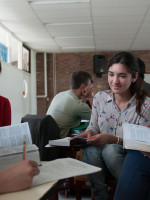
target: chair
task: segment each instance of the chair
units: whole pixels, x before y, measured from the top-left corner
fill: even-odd
[[[24,122],[28,122],[30,130],[33,143],[37,145],[39,149],[41,160],[42,161],[48,161],[53,160],[59,158],[66,157],[66,154],[68,157],[72,157],[71,153],[75,152],[81,148],[70,149],[66,148],[55,147],[51,148],[46,148],[45,145],[47,145],[48,141],[51,140],[55,139],[59,139],[59,136],[60,130],[57,124],[53,118],[49,115],[31,115],[29,114],[24,116],[21,120],[22,124]],[[53,196],[53,200],[58,200],[58,192],[63,190],[67,193],[69,189],[75,189],[76,193],[76,200],[80,200],[81,198],[81,189],[85,184],[86,183],[82,180],[77,179],[75,183],[73,178],[68,178],[64,183]],[[48,198],[52,200],[52,197]]]
[[[58,147],[48,148],[44,147],[48,144],[48,140],[59,139],[60,128],[58,126],[54,119],[49,115],[34,115],[26,114],[21,120],[22,124],[24,122],[28,122],[31,134],[33,144],[38,145],[36,146],[40,149],[39,150],[41,161],[48,161],[63,157],[63,156]]]

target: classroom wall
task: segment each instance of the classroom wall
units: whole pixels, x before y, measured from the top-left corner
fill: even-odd
[[[11,104],[12,116],[12,124],[18,123],[20,122],[22,117],[27,114],[35,114],[37,113],[36,94],[36,66],[35,57],[36,55],[32,50],[31,55],[31,73],[28,73],[13,66],[4,62],[2,62],[2,72],[0,76],[0,95],[4,96],[8,98]],[[27,97],[25,99],[23,96],[23,80],[26,80],[28,87]]]
[[[102,77],[100,78],[96,76],[93,72],[93,55],[105,55],[108,62],[110,59],[116,52],[92,52],[90,53],[67,53],[51,54],[47,54],[46,57],[47,73],[46,71],[47,79],[47,96],[44,96],[44,87],[45,89],[44,80],[44,53],[37,53],[36,57],[36,61],[37,71],[36,70],[37,78],[37,95],[43,95],[42,97],[38,97],[37,100],[37,113],[40,114],[44,114],[46,113],[49,106],[53,97],[58,93],[62,91],[70,89],[69,88],[69,82],[71,74],[74,71],[81,70],[89,72],[92,76],[94,83],[94,87],[93,89],[95,93],[101,90],[104,90],[108,88],[107,79],[107,74],[102,75]],[[148,79],[149,81],[150,76],[147,74],[150,74],[150,51],[145,50],[147,51],[133,51],[134,54],[139,57],[145,62],[146,68],[146,79]]]

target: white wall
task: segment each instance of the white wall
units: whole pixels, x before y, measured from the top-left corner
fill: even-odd
[[[11,104],[12,116],[12,124],[18,123],[20,122],[22,117],[27,114],[36,114],[37,109],[36,108],[36,75],[35,54],[32,50],[31,55],[31,74],[16,68],[17,67],[12,66],[9,64],[2,62],[2,72],[0,76],[0,95],[4,96],[8,98]],[[28,89],[28,93],[26,98],[23,97],[23,80],[27,80]]]

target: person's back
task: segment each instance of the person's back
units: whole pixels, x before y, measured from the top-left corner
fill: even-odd
[[[61,92],[54,97],[47,112],[47,115],[51,115],[55,120],[61,130],[60,134],[60,138],[63,138],[69,135],[70,128],[72,128],[79,125],[82,119],[90,119],[91,113],[91,109],[87,104],[82,101],[81,97],[84,96],[87,98],[91,98],[92,96],[91,92],[92,86],[92,82],[91,77],[87,72],[79,71],[78,72],[74,72],[72,76],[71,77],[71,90]]]
[[[83,103],[81,99],[78,98],[74,92],[71,91],[73,90],[69,90],[60,93],[56,95],[52,101],[50,106],[47,112],[47,114],[49,114],[53,117],[60,128],[61,130],[60,134],[60,138],[62,138],[68,136],[68,135],[70,128],[80,125],[81,119],[90,119],[91,111],[90,107],[85,103]]]

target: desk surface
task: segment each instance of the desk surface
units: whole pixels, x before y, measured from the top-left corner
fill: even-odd
[[[42,197],[49,191],[53,189],[54,189],[55,185],[57,188],[56,184],[57,186],[57,181],[53,181],[53,182],[46,183],[41,185],[36,186],[29,189],[17,192],[14,192],[0,195],[0,200],[11,200],[9,199],[16,200],[30,200],[28,199],[36,200],[43,199]]]

